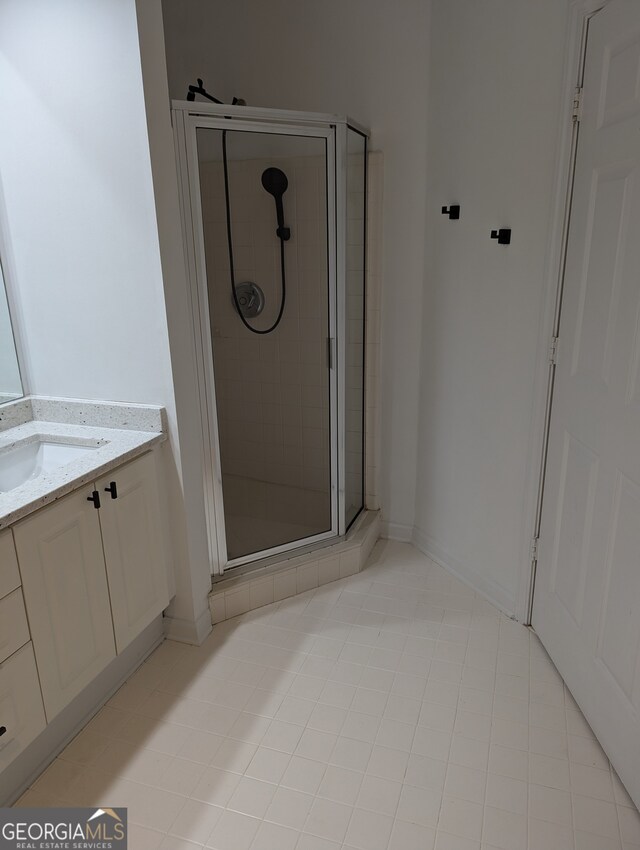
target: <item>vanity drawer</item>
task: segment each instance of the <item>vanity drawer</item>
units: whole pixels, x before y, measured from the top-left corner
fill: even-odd
[[[30,640],[30,636],[21,587],[17,589],[0,600],[0,663],[2,662],[22,646]]]
[[[45,728],[46,722],[32,645],[28,643],[0,665],[0,730],[4,730],[0,736],[0,772]]]
[[[16,554],[12,534],[10,528],[0,532],[0,599],[8,594],[16,588],[20,586],[21,582]]]

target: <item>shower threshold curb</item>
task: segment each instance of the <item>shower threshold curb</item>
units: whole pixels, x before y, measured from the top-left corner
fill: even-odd
[[[209,606],[213,625],[244,613],[357,573],[363,568],[380,534],[380,511],[365,510],[356,521],[346,537],[331,545],[264,565],[238,576],[224,577],[216,581],[209,595]]]

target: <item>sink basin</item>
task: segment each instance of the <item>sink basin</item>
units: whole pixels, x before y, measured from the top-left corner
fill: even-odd
[[[0,492],[5,492],[20,486],[28,481],[67,465],[89,452],[95,451],[98,446],[92,446],[62,443],[36,439],[27,441],[0,453]]]

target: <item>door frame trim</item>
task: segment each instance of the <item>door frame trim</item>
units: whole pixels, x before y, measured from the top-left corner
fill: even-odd
[[[522,544],[521,572],[516,599],[516,619],[526,625],[530,625],[534,599],[537,558],[532,549],[534,540],[538,540],[542,513],[548,440],[552,411],[555,371],[555,364],[550,362],[549,355],[551,341],[558,333],[562,304],[565,258],[568,239],[579,128],[571,119],[572,106],[576,88],[582,86],[586,52],[588,28],[591,18],[607,5],[611,0],[571,0],[568,17],[558,136],[556,147],[554,178],[555,191],[550,210],[551,225],[548,236],[545,263],[545,284],[536,359],[536,372],[534,384],[533,423],[528,451],[525,515],[528,519],[525,526]]]

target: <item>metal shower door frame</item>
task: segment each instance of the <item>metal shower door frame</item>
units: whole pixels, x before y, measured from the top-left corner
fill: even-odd
[[[205,450],[203,480],[211,569],[213,575],[220,575],[227,569],[241,566],[344,534],[344,463],[340,463],[340,457],[344,458],[344,428],[344,406],[345,361],[337,341],[340,327],[344,327],[345,295],[345,278],[346,164],[337,135],[343,128],[319,116],[273,111],[174,101],[172,115],[181,198],[181,208],[196,356],[200,416]],[[329,334],[331,346],[337,355],[329,365],[330,431],[331,528],[327,531],[229,561],[226,539],[220,446],[205,256],[196,133],[198,129],[229,130],[322,138],[326,143]]]
[[[338,367],[338,409],[341,413],[343,427],[338,429],[339,509],[339,535],[344,536],[366,507],[366,429],[365,425],[366,409],[366,345],[367,341],[366,310],[366,299],[367,295],[366,280],[368,239],[367,230],[368,226],[366,211],[369,132],[357,123],[348,117],[336,124],[336,218],[337,222],[336,245],[336,255],[338,274],[337,299],[337,333],[336,344]],[[365,138],[364,156],[365,231],[363,253],[364,290],[362,319],[363,333],[362,396],[363,400],[362,445],[362,504],[359,510],[348,524],[346,518],[346,468],[347,350],[347,210],[348,136],[350,130]]]

